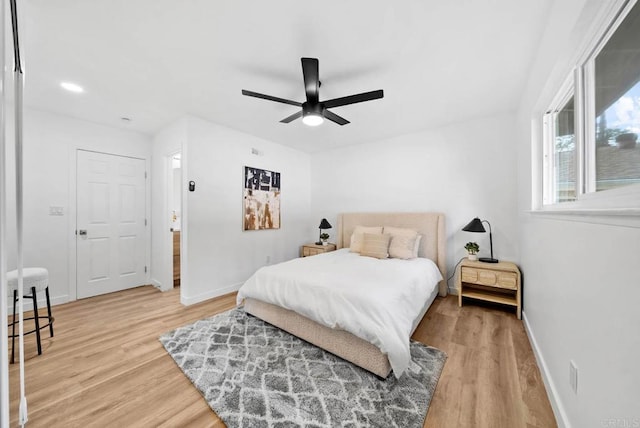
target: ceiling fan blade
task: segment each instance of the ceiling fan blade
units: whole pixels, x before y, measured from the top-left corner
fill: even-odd
[[[327,101],[323,101],[325,108],[330,108],[368,101],[383,98],[383,90],[377,90],[364,93],[337,98]]]
[[[294,101],[276,97],[255,92],[242,89],[242,95],[249,96],[263,99],[282,103],[296,106],[301,107],[302,103]]]
[[[306,97],[308,102],[311,104],[316,104],[319,99],[319,63],[317,58],[301,58],[305,88]]]
[[[302,117],[302,111],[299,111],[294,114],[285,118],[280,121],[282,123],[289,123],[298,118]]]
[[[338,115],[327,110],[323,111],[323,116],[327,119],[331,121],[340,125],[345,125],[350,123],[349,121]]]

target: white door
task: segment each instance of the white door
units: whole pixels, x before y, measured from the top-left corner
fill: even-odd
[[[131,288],[145,283],[146,237],[145,213],[146,209],[145,194],[145,161],[142,159],[78,150],[77,165],[77,237],[77,298],[83,298]]]

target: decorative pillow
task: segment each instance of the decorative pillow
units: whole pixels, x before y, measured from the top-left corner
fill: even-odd
[[[391,235],[383,234],[363,233],[363,242],[360,254],[362,256],[374,257],[380,259],[384,259],[389,257],[388,251],[391,238]]]
[[[417,231],[410,229],[384,226],[384,233],[392,235],[389,247],[389,256],[393,258],[406,259],[415,258],[415,246],[418,235]]]
[[[363,236],[365,233],[378,234],[382,234],[383,227],[372,227],[356,226],[353,233],[351,237],[350,247],[350,251],[353,252],[360,253],[362,248],[363,242]]]

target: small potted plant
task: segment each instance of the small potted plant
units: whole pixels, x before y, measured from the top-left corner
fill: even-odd
[[[328,233],[322,233],[320,236],[322,243],[322,245],[327,245],[328,242],[327,242],[330,236]]]
[[[469,256],[468,257],[469,260],[477,260],[477,254],[479,251],[479,245],[475,242],[467,242],[464,247],[468,252]]]

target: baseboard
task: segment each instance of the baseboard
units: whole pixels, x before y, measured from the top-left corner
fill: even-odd
[[[532,347],[538,366],[540,369],[550,403],[551,405],[559,428],[571,428],[571,426],[553,379],[539,347],[527,318],[526,314],[523,310],[522,315],[524,327]]]
[[[448,293],[456,296],[460,293],[458,293],[458,289],[455,287],[448,287]]]
[[[160,289],[158,290],[165,291],[162,287],[162,283],[158,280],[154,278],[150,278],[150,282],[153,287]]]
[[[223,288],[219,288],[205,293],[200,294],[196,296],[186,297],[181,294],[181,298],[180,300],[182,304],[187,306],[202,302],[203,301],[218,297],[238,290],[242,285],[244,283],[238,283]]]

